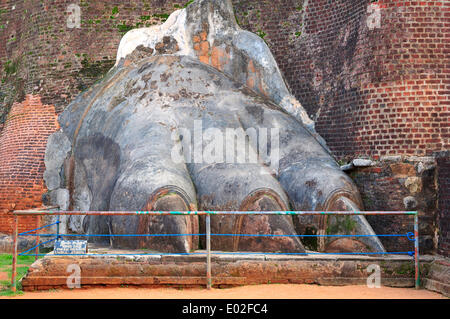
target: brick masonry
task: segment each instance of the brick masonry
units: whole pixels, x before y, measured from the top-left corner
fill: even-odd
[[[439,239],[437,232],[438,226],[437,218],[436,173],[436,164],[433,157],[406,157],[397,156],[393,157],[384,157],[380,160],[374,161],[372,165],[367,167],[357,167],[348,172],[360,190],[365,209],[372,211],[380,210],[419,211],[419,221],[420,249],[422,253],[428,253],[434,251]],[[368,216],[367,219],[377,234],[406,234],[414,231],[413,216]],[[414,243],[405,237],[381,237],[380,239],[388,251],[413,251]]]
[[[450,2],[441,0],[408,1],[404,0],[233,0],[237,20],[241,27],[260,35],[270,47],[292,91],[315,121],[318,132],[324,137],[337,160],[345,162],[357,157],[364,156],[378,161],[380,169],[371,172],[363,171],[355,179],[365,199],[366,209],[404,209],[403,198],[414,195],[404,185],[405,178],[398,178],[391,170],[391,163],[379,161],[384,156],[391,155],[407,157],[426,156],[449,149],[449,107],[450,68],[445,62],[449,55],[450,18]],[[6,144],[6,134],[22,136],[19,130],[7,129],[5,121],[14,103],[23,103],[28,94],[54,107],[57,114],[81,91],[87,88],[104,75],[113,64],[120,39],[128,29],[163,23],[175,9],[185,6],[186,1],[162,0],[97,1],[75,0],[18,1],[0,0],[0,127]],[[438,221],[436,192],[446,193],[446,183],[433,188],[429,182],[429,198],[417,199],[427,238],[425,246],[448,251],[448,246],[439,242],[443,232],[435,234],[437,227],[443,225],[448,208],[441,209]],[[81,9],[81,28],[67,28],[67,21],[70,17],[67,9],[70,4],[78,4]],[[39,175],[28,177],[33,181],[41,180],[42,172],[32,171]],[[0,205],[11,205],[5,197],[1,197]],[[43,166],[42,157],[36,157],[35,165]],[[433,170],[427,181],[436,177],[438,170]],[[414,167],[420,182],[424,178]],[[39,151],[42,146],[40,141],[34,148]],[[35,206],[40,202],[36,194]]]
[[[42,194],[46,191],[42,177],[45,167],[43,160],[48,136],[59,128],[54,106],[50,105],[43,105],[39,97],[28,95],[23,103],[14,103],[8,116],[5,126],[0,135],[0,157],[1,161],[0,170],[0,233],[12,233],[12,220],[10,213],[12,209],[27,209],[37,207],[42,203]],[[20,231],[35,228],[36,222],[35,217],[21,217]]]

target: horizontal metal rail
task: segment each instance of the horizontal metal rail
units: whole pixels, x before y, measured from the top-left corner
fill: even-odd
[[[139,215],[338,215],[336,216],[343,215],[416,215],[417,211],[339,211],[274,211],[196,211],[121,211],[61,211],[17,210],[12,212],[15,215],[58,215],[62,216],[67,215],[103,215],[107,216],[112,215],[122,216]]]
[[[243,237],[320,237],[365,237],[405,237],[414,242],[413,232],[410,232],[405,234],[385,234],[363,235],[359,234],[351,235],[315,234],[317,235],[297,234],[293,235],[289,234],[228,234],[210,233],[211,236]],[[57,233],[41,234],[34,234],[22,233],[18,236],[29,236],[52,237],[56,236],[63,237],[169,237],[192,236],[206,236],[206,233],[186,234],[61,234]],[[58,223],[54,223],[53,225]]]

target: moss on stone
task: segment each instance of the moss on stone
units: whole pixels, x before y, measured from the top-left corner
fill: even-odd
[[[79,72],[82,75],[88,78],[95,79],[102,78],[109,70],[114,65],[114,61],[109,60],[105,60],[91,61],[86,57],[88,56],[84,56],[82,62],[81,60],[82,67]]]
[[[0,100],[1,104],[0,113],[0,125],[6,122],[9,112],[14,102],[22,102],[25,98],[25,80],[18,76],[21,64],[21,60],[19,57],[18,59],[6,61],[3,66],[3,76],[1,82],[5,86],[2,86],[2,90],[0,93]]]
[[[260,29],[259,28],[256,32],[256,34],[262,38],[263,40],[264,38],[267,34],[263,31]]]
[[[182,7],[185,8],[189,5],[194,2],[194,0],[190,0]]]
[[[161,22],[165,22],[168,19],[169,15],[170,14],[164,13],[157,13],[153,14],[153,17],[161,19]]]
[[[140,20],[145,21],[149,20],[151,17],[152,16],[146,15],[141,15],[140,18]]]
[[[365,207],[372,207],[374,203],[372,199],[367,195],[366,194],[362,194],[361,196]]]
[[[117,25],[117,28],[122,35],[123,35],[127,32],[135,28],[135,27],[139,27],[139,25],[133,26],[134,25],[129,25],[124,22],[122,23]]]
[[[330,219],[328,219],[327,235],[328,234],[350,234],[355,230],[357,223],[353,218],[352,220],[352,216],[347,215],[345,216],[336,217],[334,223],[330,224]]]
[[[8,76],[15,74],[17,72],[18,64],[18,63],[14,61],[9,60],[5,62],[4,67],[4,71],[7,77]]]
[[[396,274],[403,275],[414,275],[415,273],[415,266],[409,263],[402,263],[402,264],[394,269],[394,271]]]

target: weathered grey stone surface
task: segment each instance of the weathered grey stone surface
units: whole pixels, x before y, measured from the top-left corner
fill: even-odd
[[[71,149],[71,144],[66,135],[61,132],[57,132],[50,135],[47,143],[45,155],[44,160],[46,169],[44,173],[44,180],[49,191],[54,190],[60,187],[61,185],[60,171],[64,161],[66,158],[68,153]]]
[[[60,188],[58,189],[50,192],[50,197],[53,203],[54,203],[62,210],[67,210],[69,206],[69,199],[70,201],[69,193],[68,189]]]
[[[69,191],[69,208],[80,210],[166,210],[170,211],[203,210],[248,210],[252,211],[315,210],[356,210],[361,207],[358,191],[348,176],[343,173],[302,113],[301,105],[290,95],[273,57],[262,39],[237,28],[229,1],[201,0],[177,13],[158,29],[134,31],[121,42],[117,64],[102,81],[77,97],[58,118],[65,135],[71,144],[71,156],[64,161],[63,176]],[[216,234],[233,234],[237,236],[213,236],[212,248],[226,250],[304,252],[303,243],[296,237],[280,236],[271,238],[240,236],[246,234],[293,235],[307,232],[304,226],[309,223],[320,233],[334,228],[340,233],[374,234],[362,215],[350,217],[352,227],[339,228],[342,219],[324,219],[283,216],[212,216],[212,232]],[[69,228],[74,231],[102,234],[195,234],[204,232],[204,223],[196,217],[172,216],[91,216],[87,218],[69,219]],[[198,248],[198,236],[170,237],[102,237],[94,240],[111,244],[115,247],[156,249],[160,251],[185,252]],[[360,250],[384,250],[376,237],[358,243],[333,241],[333,251],[360,244]],[[332,241],[322,241],[316,249],[325,250]],[[211,57],[200,49],[201,45],[212,48]]]
[[[417,208],[417,200],[412,196],[408,196],[402,199],[404,204],[405,210],[413,210]]]
[[[71,150],[71,146],[70,142],[65,134],[60,131],[56,132],[49,136],[48,140],[44,159],[46,168],[46,170],[59,170],[61,167],[66,157],[68,152]]]
[[[118,49],[116,67],[123,58],[131,54],[137,47],[142,46],[152,50],[153,55],[161,54],[159,48],[166,38],[170,38],[177,42],[177,50],[171,50],[171,54],[190,56],[212,65],[242,84],[249,84],[250,88],[271,99],[286,111],[304,124],[322,145],[326,148],[325,141],[315,132],[314,123],[309,117],[303,107],[290,92],[274,58],[265,42],[257,35],[240,28],[234,15],[232,4],[230,0],[197,0],[184,9],[175,11],[163,25],[130,30],[122,39]],[[204,38],[208,43],[209,51],[204,49],[205,42],[201,43]]]
[[[429,290],[435,291],[440,293],[446,296],[446,297],[450,297],[450,262],[449,258],[437,257],[426,269],[427,271],[422,275],[422,279],[423,287]]]
[[[0,253],[14,253],[13,237],[9,235],[0,234]],[[22,252],[29,249],[35,246],[36,244],[36,240],[35,238],[30,236],[31,237],[18,237],[18,243],[17,241],[18,251]],[[46,239],[41,238],[41,242],[42,242]]]

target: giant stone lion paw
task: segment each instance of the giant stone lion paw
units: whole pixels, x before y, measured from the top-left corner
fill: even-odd
[[[53,201],[58,201],[61,191],[70,193],[63,205],[72,210],[111,211],[134,210],[179,211],[199,210],[216,211],[276,211],[299,210],[307,211],[328,210],[339,211],[358,210],[362,208],[359,192],[330,154],[323,140],[314,130],[314,124],[300,104],[289,92],[277,65],[265,42],[257,36],[237,27],[230,1],[212,0],[199,0],[172,14],[164,25],[130,31],[123,37],[118,50],[117,62],[104,79],[76,98],[58,118],[62,129],[50,138],[47,146],[45,179]],[[71,216],[67,223],[68,229],[74,232],[97,234],[180,234],[179,236],[101,237],[95,241],[109,241],[114,247],[151,249],[163,252],[189,252],[203,246],[202,236],[191,236],[204,232],[204,220],[196,216],[99,216],[81,217]],[[279,215],[251,215],[211,216],[211,231],[215,234],[311,235],[340,234],[375,234],[363,216],[342,217]],[[212,236],[212,249],[228,251],[303,252],[307,249],[325,251],[385,251],[376,236],[336,239],[320,236],[306,239],[294,236]]]

